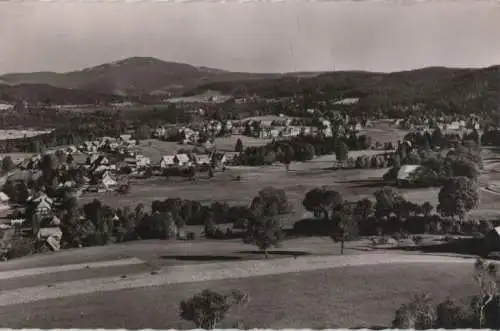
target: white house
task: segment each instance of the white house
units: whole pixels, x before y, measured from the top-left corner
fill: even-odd
[[[137,155],[136,158],[136,166],[139,168],[144,168],[150,166],[151,162],[150,158],[146,157],[143,155]]]
[[[61,229],[57,226],[53,226],[55,227],[50,227],[42,228],[38,231],[37,236],[37,240],[42,241],[46,241],[46,243],[50,246],[52,250],[56,251],[60,250],[60,242],[62,238],[62,234],[63,236]]]
[[[35,194],[29,197],[28,196],[27,202],[29,202],[37,204],[43,201],[45,201],[49,204],[52,205],[53,201],[46,193],[42,192],[39,192]]]
[[[2,103],[0,103],[0,111],[4,111],[13,109],[14,107],[14,105]]]
[[[8,203],[10,199],[4,192],[0,192],[0,203]]]
[[[270,132],[270,136],[274,138],[280,137],[279,136],[281,131],[277,129],[271,129]]]
[[[76,182],[74,181],[67,181],[63,183],[62,182],[58,184],[57,188],[71,188],[76,187]]]
[[[168,156],[163,156],[160,162],[160,167],[162,168],[166,168],[175,166],[177,164],[176,160],[175,155],[166,155]]]
[[[164,127],[160,127],[155,130],[154,135],[156,137],[164,137],[166,135],[167,131]]]
[[[197,165],[210,165],[210,159],[209,155],[203,154],[205,155],[196,155],[196,161]]]
[[[178,165],[182,167],[183,166],[189,166],[191,165],[191,161],[188,155],[189,154],[181,153],[180,154],[176,154],[175,158],[176,157],[178,161]]]
[[[52,201],[52,199],[48,200],[44,199],[37,203],[37,205],[35,209],[35,212],[41,215],[48,215],[52,210],[52,203],[48,201]]]
[[[24,219],[13,219],[11,220],[10,221],[10,225],[13,226],[19,225],[19,226],[26,222],[26,220]]]
[[[114,189],[117,184],[117,181],[114,180],[109,173],[110,172],[105,172],[102,177],[100,183],[100,188],[101,188],[107,191],[107,190],[111,190]]]
[[[120,140],[122,140],[124,142],[128,142],[132,139],[132,135],[130,134],[123,134],[121,135],[120,136]]]

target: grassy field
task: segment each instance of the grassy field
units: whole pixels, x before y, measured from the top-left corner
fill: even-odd
[[[231,167],[225,172],[217,172],[214,178],[209,179],[206,174],[199,174],[197,181],[188,181],[184,179],[176,179],[157,178],[132,182],[131,189],[127,195],[121,196],[113,194],[97,194],[85,195],[82,199],[87,200],[98,197],[105,203],[113,206],[136,205],[139,201],[148,204],[154,200],[172,197],[178,197],[206,202],[225,201],[231,204],[248,204],[261,188],[268,186],[285,189],[288,197],[294,208],[294,216],[300,218],[306,216],[302,207],[302,200],[306,192],[311,189],[323,185],[330,185],[343,194],[347,199],[356,199],[367,196],[374,192],[375,188],[368,189],[352,181],[363,179],[378,179],[384,174],[384,169],[366,170],[349,170],[333,172],[327,168],[332,166],[332,156],[325,156],[306,163],[293,163],[288,173],[282,165],[263,167]],[[231,180],[238,175],[242,177],[241,181]]]
[[[409,132],[398,128],[391,126],[390,122],[386,121],[377,121],[373,123],[372,127],[363,128],[360,132],[360,134],[365,134],[371,137],[373,143],[378,142],[383,144],[387,142],[392,142],[394,145],[398,140],[402,140],[404,136]]]
[[[163,155],[170,155],[174,154],[181,149],[190,150],[196,146],[190,145],[184,145],[173,142],[169,142],[152,139],[141,141],[138,147],[138,152],[150,158],[154,162],[159,163]],[[261,146],[271,141],[267,139],[261,139],[245,136],[234,135],[227,137],[220,137],[215,139],[215,147],[222,152],[234,152],[235,146],[238,139],[241,139],[244,147],[248,147]]]
[[[206,288],[223,292],[234,288],[250,293],[251,301],[240,316],[232,315],[219,327],[231,327],[235,320],[242,319],[246,328],[291,328],[388,327],[397,308],[419,292],[430,292],[437,303],[452,293],[454,298],[478,293],[472,278],[473,258],[462,263],[426,263],[422,262],[367,265],[337,265],[337,268],[272,275],[133,288],[108,292],[101,292],[1,307],[0,316],[3,326],[13,328],[169,328],[187,329],[195,326],[179,318],[179,302]],[[84,195],[82,204],[96,197],[110,206],[133,206],[140,202],[149,205],[152,200],[178,197],[206,202],[225,201],[231,204],[248,204],[261,188],[269,186],[285,189],[294,211],[287,219],[289,226],[299,219],[310,216],[303,208],[302,201],[306,192],[314,187],[329,185],[351,201],[366,197],[373,198],[373,192],[381,187],[380,178],[387,169],[341,170],[333,171],[329,169],[336,157],[327,155],[305,163],[293,163],[288,173],[282,165],[263,167],[232,167],[225,172],[218,172],[212,180],[201,174],[196,181],[156,178],[132,182],[129,195],[101,194]],[[205,260],[243,261],[252,264],[263,256],[254,253],[255,247],[236,240],[219,241],[197,240],[192,242],[147,241],[71,250],[19,259],[0,265],[0,272],[29,267],[40,267],[135,257],[145,261],[148,266],[119,267],[115,270],[101,271],[95,270],[73,271],[63,276],[41,276],[32,283],[25,279],[22,286],[31,286],[58,281],[71,281],[89,277],[100,278],[123,272],[132,277],[156,268],[164,270],[172,279],[179,264],[194,272],[203,273]],[[339,247],[328,238],[315,237],[287,239],[278,250],[289,255],[299,252],[317,256],[339,255]],[[493,217],[500,215],[497,207],[500,196],[481,189],[481,204],[472,214],[474,218]],[[346,259],[374,261],[367,239],[347,243]],[[438,189],[406,189],[398,191],[409,200],[420,203],[428,201],[436,206]],[[500,180],[495,151],[487,150],[487,161],[480,181],[482,185]],[[156,142],[143,142],[144,153],[151,157],[153,162],[164,153],[172,153],[182,145]],[[382,126],[371,130],[373,141],[394,141],[405,133],[398,130],[384,131]],[[4,292],[17,290],[19,278],[0,281]],[[236,139],[232,138],[217,142],[219,149],[233,149]],[[356,151],[351,156],[378,153],[374,151]],[[273,263],[283,257],[276,253],[271,259]],[[236,175],[242,175],[242,181],[231,180]],[[228,272],[239,271],[235,268],[227,268]],[[310,258],[303,255],[295,261]],[[144,282],[152,282],[148,275]],[[273,269],[266,264],[266,270]]]
[[[7,156],[10,156],[14,163],[17,163],[33,155],[33,153],[0,153],[0,159],[2,159]]]
[[[473,294],[477,291],[472,281],[472,263],[432,263],[398,264],[371,266],[354,266],[325,270],[238,279],[170,285],[90,294],[3,307],[0,314],[3,326],[14,328],[130,328],[176,328],[181,329],[194,328],[193,324],[180,320],[178,308],[179,302],[206,288],[223,292],[234,288],[247,291],[251,297],[250,303],[240,316],[231,315],[220,327],[231,327],[234,320],[241,317],[246,328],[321,328],[389,326],[395,310],[414,294],[424,291],[431,293],[436,301],[442,301],[452,292],[454,297]]]
[[[0,140],[15,139],[20,139],[24,137],[28,137],[26,138],[37,136],[43,134],[49,133],[53,130],[46,130],[42,131],[36,130],[26,129],[24,130],[0,130]]]
[[[126,195],[120,196],[113,193],[103,194],[90,194],[83,197],[84,202],[98,197],[104,203],[118,207],[129,205],[135,205],[139,202],[149,205],[154,200],[176,197],[195,200],[208,203],[216,201],[224,201],[231,204],[248,204],[259,190],[267,186],[271,186],[284,189],[293,208],[293,214],[289,217],[292,222],[310,215],[302,207],[302,201],[308,190],[324,185],[328,185],[342,194],[346,199],[355,201],[366,197],[373,198],[373,193],[384,185],[380,178],[388,169],[354,169],[333,171],[329,169],[335,159],[335,155],[325,155],[308,162],[293,162],[288,173],[281,164],[263,167],[231,167],[225,172],[217,172],[215,177],[210,180],[206,174],[200,173],[196,181],[189,181],[179,178],[166,179],[158,177],[147,180],[139,180],[132,182],[131,191]],[[497,205],[500,200],[500,195],[480,190],[480,206],[471,212],[471,217],[478,219],[487,219],[496,217],[500,215]],[[421,189],[398,189],[407,199],[416,203],[423,203],[428,201],[436,207],[439,188],[425,188]],[[482,174],[481,181],[483,185],[495,180],[500,180],[500,174],[495,172],[495,168],[491,167]],[[356,151],[349,153],[354,157],[364,154],[372,154],[380,152],[371,151]],[[241,181],[234,181],[233,178],[238,175],[242,177]]]

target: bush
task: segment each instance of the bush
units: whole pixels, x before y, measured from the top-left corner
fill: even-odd
[[[430,329],[434,326],[436,315],[429,296],[425,294],[418,295],[415,295],[409,303],[403,305],[396,311],[394,319],[392,323],[392,328],[405,329],[412,329],[423,330]]]
[[[30,255],[34,253],[34,244],[32,238],[20,237],[15,237],[10,244],[5,255],[7,259],[11,259],[18,258]]]
[[[227,296],[218,293],[207,289],[187,300],[180,303],[180,317],[186,320],[194,322],[196,328],[200,328],[208,330],[216,328],[217,324],[224,319],[231,306]]]
[[[292,232],[296,235],[310,236],[319,235],[325,235],[327,232],[327,228],[324,219],[318,219],[303,219],[298,221],[294,223]]]
[[[414,235],[413,237],[412,235],[412,240],[415,244],[416,245],[420,245],[423,241],[423,237],[419,235]]]
[[[107,245],[109,240],[109,238],[108,234],[101,232],[97,232],[89,236],[86,243],[89,246],[100,246]]]
[[[438,305],[436,309],[436,319],[435,323],[434,328],[454,329],[463,328],[474,328],[476,321],[475,313],[471,306],[462,301],[457,302],[450,299],[448,299]]]

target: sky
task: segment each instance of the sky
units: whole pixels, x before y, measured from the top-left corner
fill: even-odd
[[[150,56],[165,60],[236,71],[257,72],[277,72],[335,70],[399,71],[429,66],[478,67],[500,64],[500,3],[495,1],[464,0],[460,1],[430,1],[402,0],[405,4],[371,1],[340,1],[322,2],[286,1],[279,3],[194,2],[184,3],[141,1],[128,2],[121,0],[110,2],[88,0],[59,2],[37,2],[0,1],[0,74],[10,72],[51,71],[61,72],[81,69],[134,56]]]

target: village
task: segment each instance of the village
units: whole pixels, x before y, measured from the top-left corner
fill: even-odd
[[[309,109],[306,113],[315,115],[312,119],[308,117],[293,118],[283,115],[254,117],[238,120],[205,120],[186,125],[177,126],[172,124],[147,129],[145,134],[143,127],[117,137],[102,137],[76,145],[54,148],[42,154],[37,154],[22,160],[4,176],[4,187],[0,200],[0,209],[5,218],[0,227],[7,232],[18,231],[27,224],[27,220],[38,219],[31,231],[44,250],[59,250],[62,233],[60,227],[62,206],[69,198],[77,200],[90,194],[97,194],[125,196],[129,192],[131,182],[158,176],[168,178],[179,176],[188,180],[196,180],[196,174],[207,174],[209,179],[219,172],[225,172],[227,168],[238,167],[243,150],[242,142],[247,138],[261,141],[260,145],[283,142],[302,137],[329,139],[335,134],[347,137],[358,137],[373,126],[371,121],[352,118],[339,112],[329,113],[329,119],[318,115],[319,110]],[[460,137],[480,128],[479,118],[472,116],[466,121],[443,117],[434,121],[419,121],[403,119],[391,120],[390,127],[420,134],[438,129]],[[351,157],[337,164],[344,168],[363,168],[365,164],[377,168],[384,168],[390,165],[394,149],[401,141],[384,142],[374,141],[370,139],[367,146],[364,142],[362,149],[380,150],[379,154],[372,154],[371,159],[363,153],[355,159]],[[155,141],[170,145],[168,154],[145,155],[141,152]],[[402,166],[395,175],[399,183],[404,182],[421,167],[411,164]],[[218,150],[217,140],[230,137],[236,144],[224,150]],[[51,187],[36,184],[48,174],[53,181]],[[230,180],[241,180],[241,176],[232,176]],[[117,221],[119,216],[115,213],[111,218]],[[347,99],[346,103],[351,104],[357,100]],[[84,224],[85,220],[82,215],[79,223]],[[137,138],[141,130],[141,141]],[[8,242],[8,237],[4,237],[4,242]]]

